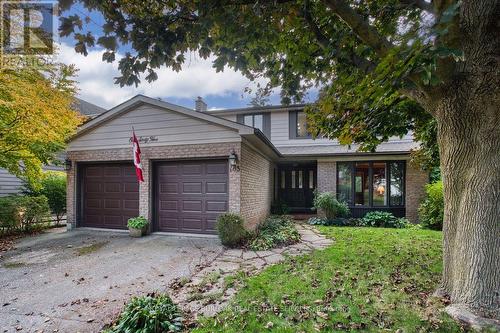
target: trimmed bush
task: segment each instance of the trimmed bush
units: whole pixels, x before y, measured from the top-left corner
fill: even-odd
[[[169,296],[164,294],[151,294],[141,297],[135,297],[126,305],[117,322],[108,332],[119,333],[138,332],[147,333],[180,332],[183,328],[183,320],[182,315]]]
[[[420,206],[418,211],[419,215],[420,223],[422,227],[437,230],[442,230],[443,225],[444,211],[443,184],[441,180],[431,184],[426,185],[426,197]]]
[[[337,201],[334,194],[331,192],[324,192],[322,193],[315,193],[314,201],[314,205],[316,209],[320,209],[324,211],[326,216],[326,220],[332,220],[339,217],[345,217],[349,216],[350,212],[348,205],[346,203]]]
[[[4,228],[6,232],[19,231],[30,232],[45,228],[50,217],[50,210],[47,199],[44,195],[36,196],[16,196],[11,196],[0,198],[0,227]]]
[[[248,237],[248,233],[244,226],[244,222],[243,218],[239,215],[234,213],[224,213],[219,216],[217,220],[216,227],[220,239],[222,244],[229,247],[236,247],[243,244]]]
[[[300,240],[300,235],[294,226],[293,220],[288,216],[270,216],[261,223],[257,228],[254,237],[248,244],[249,248],[255,251],[267,250],[278,247],[293,244]]]

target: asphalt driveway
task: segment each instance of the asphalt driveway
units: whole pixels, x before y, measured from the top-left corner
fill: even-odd
[[[99,332],[103,325],[110,322],[120,311],[125,303],[131,296],[156,291],[163,291],[173,278],[190,275],[197,266],[213,260],[222,250],[220,243],[215,238],[196,238],[155,235],[134,239],[123,233],[105,231],[79,230],[68,232],[60,229],[41,235],[23,239],[16,245],[16,249],[5,253],[0,261],[0,332]]]

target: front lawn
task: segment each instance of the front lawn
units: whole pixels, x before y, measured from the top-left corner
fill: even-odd
[[[383,330],[403,332],[460,332],[460,327],[439,312],[443,305],[441,301],[430,297],[439,282],[441,269],[441,232],[427,230],[335,227],[319,227],[322,232],[335,240],[334,246],[299,258],[289,258],[287,262],[270,267],[257,276],[243,279],[244,286],[236,296],[231,306],[214,318],[202,320],[195,332],[301,332],[363,331],[376,332]]]

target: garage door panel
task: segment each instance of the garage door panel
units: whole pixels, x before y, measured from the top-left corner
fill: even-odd
[[[217,217],[228,210],[228,174],[227,161],[221,160],[201,160],[199,161],[162,162],[156,165],[155,179],[157,183],[155,195],[156,205],[156,230],[161,231],[196,233],[215,233],[215,225]],[[166,176],[165,169],[171,174]]]
[[[202,174],[203,166],[202,164],[183,164],[182,167],[182,175],[200,175]]]
[[[183,182],[182,185],[182,193],[186,194],[201,194],[202,192],[203,185],[202,182]],[[177,193],[180,194],[182,194],[181,193]]]
[[[215,194],[227,193],[227,182],[207,182],[206,185],[206,189],[205,193],[210,194],[212,193]]]
[[[206,212],[216,212],[220,213],[225,212],[228,210],[228,205],[227,201],[208,201],[207,199],[206,204]]]
[[[115,163],[109,164],[82,165],[82,180],[83,184],[82,199],[82,217],[79,226],[125,229],[127,228],[127,219],[138,216],[139,212],[139,186],[135,174],[135,170],[132,163]]]

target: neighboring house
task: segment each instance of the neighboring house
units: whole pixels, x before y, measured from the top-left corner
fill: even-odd
[[[7,171],[7,170],[0,168],[0,197],[20,193],[23,188],[23,181]],[[91,119],[102,113],[106,111],[105,109],[93,104],[77,98],[76,99],[74,107],[80,114],[85,116]],[[50,170],[63,171],[65,167],[58,165],[53,165],[49,166],[44,166],[43,169],[46,170]],[[58,158],[61,162],[65,160],[65,153],[63,153],[58,156]]]
[[[70,227],[91,227],[125,229],[128,218],[141,215],[149,219],[152,231],[175,233],[213,233],[217,215],[227,211],[236,212],[243,216],[249,228],[253,228],[269,214],[272,202],[283,201],[294,212],[311,213],[314,190],[336,192],[339,199],[347,201],[354,216],[362,216],[369,210],[384,210],[417,221],[417,208],[429,175],[410,166],[408,162],[410,150],[418,146],[410,136],[381,144],[376,153],[361,153],[356,151],[356,146],[347,147],[326,139],[313,140],[307,132],[303,105],[263,107],[208,111],[205,103],[198,98],[195,110],[139,95],[115,107],[83,125],[69,144],[67,154],[71,167],[68,173],[67,217]],[[145,181],[139,184],[136,179],[132,158],[131,138],[133,126],[141,143],[142,165]]]

